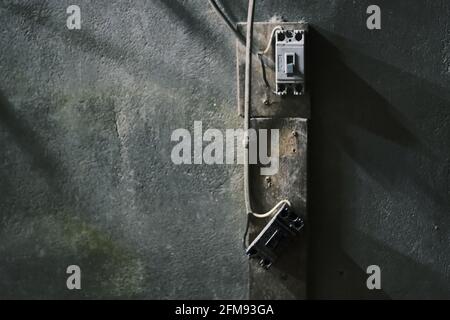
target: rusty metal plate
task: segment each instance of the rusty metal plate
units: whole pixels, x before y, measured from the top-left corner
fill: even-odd
[[[307,24],[303,23],[271,22],[269,23],[261,22],[259,23],[254,23],[253,34],[253,50],[255,54],[252,55],[251,84],[251,96],[250,117],[293,117],[310,118],[310,97],[308,91],[308,58],[307,54],[308,42]],[[278,96],[271,91],[275,89],[275,71],[273,59],[275,49],[273,45],[266,57],[265,62],[266,77],[272,89],[267,89],[263,78],[262,67],[256,52],[266,49],[272,31],[277,25],[287,29],[292,29],[305,30],[306,34],[305,42],[306,56],[306,79],[305,88],[306,92],[304,96]],[[244,108],[244,90],[245,68],[245,46],[237,40],[237,67],[238,89],[238,112],[242,117]],[[246,23],[239,23],[238,28],[241,34],[246,34]]]
[[[250,299],[306,299],[306,293],[307,222],[307,119],[299,118],[283,118],[279,119],[269,118],[253,118],[251,122],[251,127],[257,129],[279,129],[280,143],[279,153],[280,157],[278,174],[268,177],[260,175],[260,167],[256,165],[250,167],[252,204],[255,211],[264,212],[270,209],[281,199],[289,199],[296,213],[300,214],[306,220],[306,225],[301,234],[294,241],[289,244],[276,263],[267,271],[260,267],[256,261],[250,261]],[[249,232],[250,242],[254,239],[269,220],[253,218]]]

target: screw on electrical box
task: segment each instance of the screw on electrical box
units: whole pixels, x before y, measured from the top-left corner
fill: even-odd
[[[265,180],[267,184],[267,186],[269,189],[272,185],[272,181],[270,177],[266,177]]]

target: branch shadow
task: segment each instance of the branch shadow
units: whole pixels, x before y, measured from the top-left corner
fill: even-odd
[[[203,43],[203,47],[200,54],[206,55],[205,51],[219,51],[213,53],[219,57],[234,55],[235,48],[228,48],[222,44],[226,43],[222,41],[219,46],[210,47],[215,43],[207,39],[214,39],[224,35],[219,33],[214,32],[212,26],[207,25],[206,21],[197,17],[184,5],[177,0],[152,0],[153,2],[157,2],[168,11],[170,16],[171,15],[177,19],[174,21],[180,21],[188,34],[199,40],[200,43]],[[234,37],[234,34],[230,33],[230,37]],[[206,0],[205,5],[209,6]],[[215,17],[216,17],[216,13],[212,13]],[[223,23],[218,20],[217,19],[218,23]]]
[[[418,155],[426,159],[431,167],[433,162],[445,161],[440,154],[421,141],[420,137],[412,133],[418,131],[402,113],[390,102],[376,91],[345,64],[344,55],[346,60],[358,61],[358,66],[365,67],[362,71],[366,73],[377,74],[397,85],[397,90],[411,92],[409,101],[401,102],[409,104],[416,103],[430,104],[432,100],[440,108],[448,108],[450,99],[441,89],[426,81],[382,62],[363,55],[354,50],[340,51],[313,29],[312,34],[318,47],[315,52],[322,52],[325,56],[319,58],[316,54],[318,60],[314,66],[313,90],[318,92],[312,95],[317,99],[313,103],[324,109],[323,114],[318,114],[318,118],[323,117],[334,130],[333,138],[339,147],[369,174],[386,188],[390,188],[400,177],[406,179],[443,210],[448,210],[450,202],[446,194],[428,182],[416,163],[409,161],[412,155]],[[347,40],[333,34],[326,37],[339,44],[352,44]],[[364,132],[368,132],[382,139],[375,140],[368,136],[364,136]],[[354,136],[354,127],[358,127],[362,134],[358,137]],[[394,162],[391,157],[393,153],[400,157]]]
[[[349,255],[356,257],[359,255],[370,255],[370,259],[374,261],[383,261],[383,265],[380,265],[381,271],[381,286],[387,291],[396,299],[446,299],[450,298],[450,288],[445,284],[448,284],[448,279],[432,270],[429,266],[421,264],[404,254],[390,247],[384,243],[372,237],[357,230],[352,230],[352,233],[347,235],[348,239],[344,240],[351,243],[356,242],[365,244],[365,253],[361,254],[356,252],[348,254],[349,259],[353,259]],[[364,279],[367,279],[367,274]]]
[[[15,15],[20,16],[30,23],[36,24],[42,27],[46,27],[53,31],[60,33],[62,37],[60,37],[70,45],[77,46],[91,52],[97,53],[97,55],[106,57],[112,60],[120,62],[124,62],[133,57],[133,56],[129,51],[93,36],[89,33],[82,29],[71,32],[69,37],[64,36],[60,26],[55,23],[51,18],[51,16],[41,14],[48,6],[44,3],[39,4],[35,3],[22,4],[16,3],[11,3],[4,7],[8,11]]]
[[[12,105],[4,95],[2,91],[0,91],[0,123],[10,132],[11,136],[16,142],[23,152],[26,153],[31,160],[32,166],[37,170],[41,170],[45,172],[47,177],[51,179],[55,177],[58,166],[58,160],[47,151],[45,145],[41,140],[37,134],[24,119],[20,119],[16,114]]]
[[[105,57],[112,61],[118,63],[134,76],[138,75],[139,70],[144,70],[151,64],[159,66],[164,63],[165,74],[169,74],[173,77],[180,77],[182,74],[182,68],[177,68],[163,61],[156,60],[154,55],[150,61],[150,56],[144,56],[128,48],[117,45],[110,41],[102,39],[93,35],[89,31],[82,29],[69,31],[61,28],[59,21],[52,20],[50,15],[43,14],[48,8],[45,3],[38,4],[34,3],[28,4],[19,4],[13,3],[3,7],[14,15],[23,17],[27,23],[44,27],[60,35],[61,40],[71,46],[75,46],[86,52],[93,54],[100,58]],[[208,55],[214,50],[221,52],[216,56],[221,56],[230,55],[230,52],[234,53],[234,48],[232,50],[222,45],[211,48],[208,39],[216,38],[219,35],[211,32],[211,28],[203,21],[195,16],[181,4],[175,0],[153,0],[153,2],[157,2],[186,27],[186,33],[197,39],[204,44],[202,51],[205,56],[205,50],[212,51]],[[165,81],[169,84],[172,84],[173,79],[163,79],[163,74],[156,72],[151,73],[146,73],[144,77],[151,77],[152,80],[159,83]],[[190,77],[190,83],[196,83],[198,86],[205,85],[197,79]],[[134,70],[130,67],[134,64],[141,66],[138,70]],[[209,86],[216,86],[215,90],[221,86],[211,82]],[[69,36],[66,31],[71,32]]]
[[[388,99],[383,96],[349,67],[346,61],[357,61],[359,70],[364,70],[363,74],[379,75],[393,83],[417,90],[424,101],[430,100],[442,105],[448,104],[447,97],[429,92],[442,92],[425,81],[382,62],[363,55],[352,49],[350,41],[313,26],[310,30],[310,74],[312,105],[312,119],[310,124],[309,185],[309,212],[311,232],[308,267],[309,271],[309,297],[318,297],[324,294],[318,287],[327,288],[327,297],[366,298],[385,299],[389,297],[385,292],[380,291],[368,293],[365,283],[367,276],[364,269],[354,262],[342,244],[346,230],[345,217],[351,209],[351,199],[355,194],[354,186],[347,182],[348,156],[369,175],[377,181],[387,190],[392,189],[400,178],[405,179],[443,210],[448,207],[448,199],[444,194],[429,183],[415,164],[407,161],[413,155],[419,155],[431,163],[439,159],[439,155],[434,152],[415,134],[417,130],[410,122]],[[393,265],[398,262],[407,267],[401,254],[390,250]],[[418,263],[408,260],[408,264],[415,270],[427,269]],[[359,240],[365,245],[370,239],[363,237]],[[391,159],[394,154],[400,154],[402,159]],[[435,278],[430,270],[427,274],[431,279]],[[351,47],[342,49],[344,44]]]
[[[235,4],[230,4],[230,2],[228,1],[224,1],[216,0],[217,4],[222,7],[225,14],[225,16],[226,14],[235,26],[238,20],[238,19],[232,8],[236,8]],[[245,10],[242,6],[241,8],[245,13]],[[243,3],[239,2],[238,5]]]

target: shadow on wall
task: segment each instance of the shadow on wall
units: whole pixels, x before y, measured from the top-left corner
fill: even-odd
[[[47,127],[45,102],[47,98],[33,99],[19,96],[17,101],[27,100],[34,112],[39,109],[36,103],[42,104],[44,113],[39,116],[40,124],[35,123],[29,112],[26,117],[17,110],[26,108],[16,108],[2,95],[0,110],[0,123],[11,138],[11,144],[17,143],[22,154],[26,156],[26,165],[31,162],[37,174],[42,175],[49,186],[48,193],[39,196],[39,210],[23,210],[24,219],[32,221],[34,232],[26,239],[21,239],[16,248],[4,244],[3,259],[10,259],[9,252],[21,252],[27,247],[33,252],[27,257],[0,263],[4,276],[0,278],[1,295],[5,297],[4,289],[8,289],[6,297],[64,297],[69,294],[52,276],[57,273],[59,278],[65,278],[65,270],[51,271],[59,265],[76,260],[78,251],[83,253],[84,274],[92,274],[95,279],[91,283],[106,283],[103,273],[118,274],[117,278],[112,285],[135,278],[138,283],[147,283],[144,294],[148,297],[155,297],[155,292],[164,292],[164,287],[160,289],[148,288],[148,275],[160,282],[165,282],[164,277],[155,274],[168,271],[159,268],[152,271],[153,266],[139,261],[142,251],[133,246],[124,245],[130,254],[122,252],[122,233],[116,232],[129,226],[109,222],[103,223],[105,215],[99,214],[96,210],[105,204],[91,201],[94,197],[85,196],[86,192],[83,186],[92,179],[84,179],[89,170],[74,174],[69,162],[64,160],[64,151],[69,149],[61,147],[54,143],[62,140],[47,137],[54,131]],[[135,48],[130,46],[131,41],[118,44],[88,30],[71,31],[69,37],[64,26],[57,22],[51,11],[55,7],[44,4],[21,4],[1,5],[1,10],[18,20],[27,31],[23,36],[28,37],[24,43],[34,43],[40,32],[55,34],[57,41],[64,42],[65,46],[77,50],[92,53],[91,59],[104,57],[113,61],[112,68],[116,67],[115,61],[135,76],[149,64],[159,66],[164,61],[157,55],[148,57]],[[79,293],[80,298],[89,295],[100,297],[127,297],[135,292],[140,293],[140,288],[129,290],[120,290],[117,294],[101,288],[94,291],[86,290]],[[50,245],[45,259],[38,259],[40,253],[37,247],[44,242],[44,250],[47,238],[55,242],[68,251],[64,254],[53,250]],[[146,80],[160,84],[164,81],[173,81],[182,72],[179,67],[169,71],[171,79],[161,79],[161,73],[155,72],[145,76]],[[104,133],[109,137],[114,137],[114,125],[109,116],[100,118],[105,121]],[[201,81],[196,79],[190,83],[190,89],[177,94],[183,104],[191,98],[186,93],[195,87],[192,82],[200,88]],[[215,50],[208,47],[208,42],[200,33],[200,27],[197,26],[196,39],[201,39],[209,54]],[[118,262],[108,258],[108,253],[118,246]],[[11,206],[7,212],[2,212],[2,218],[9,214],[13,218],[20,213]],[[70,150],[81,156],[90,152],[90,147],[83,145],[83,150]],[[16,282],[24,274],[30,274],[35,281]],[[111,189],[122,195],[121,186],[112,185]],[[16,187],[13,200],[20,199],[20,189]],[[163,294],[170,295],[183,291],[179,288],[172,287],[174,291]],[[106,190],[104,196],[99,200],[112,201]],[[162,253],[157,259],[165,260],[169,253]],[[108,103],[107,111],[114,111],[114,105]],[[216,90],[220,83],[207,85]],[[85,126],[80,126],[75,133],[84,136],[80,131]],[[111,174],[114,183],[116,171],[111,169]],[[26,183],[34,185],[35,181],[27,178]],[[208,25],[203,24],[201,29],[211,30]],[[186,25],[182,32],[192,32]],[[131,270],[143,268],[142,274]],[[96,133],[93,127],[87,134]],[[49,289],[44,293],[40,292],[44,287]],[[135,256],[134,262],[130,259],[128,255]],[[63,233],[65,237],[60,237],[59,232]],[[85,169],[91,169],[87,163]],[[105,211],[111,205],[105,205]],[[59,18],[64,16],[60,11]],[[48,283],[54,284],[52,289]],[[56,106],[59,101],[53,101]],[[44,43],[44,50],[48,50]],[[160,249],[149,248],[155,251]],[[98,266],[104,266],[99,270]]]
[[[389,298],[383,291],[368,291],[365,286],[366,272],[343,247],[347,213],[352,210],[350,201],[353,196],[358,196],[357,191],[349,185],[344,170],[346,159],[350,158],[387,190],[392,190],[398,179],[404,179],[441,209],[431,213],[436,221],[441,219],[440,212],[448,212],[448,195],[430,184],[409,159],[410,153],[419,154],[430,161],[442,161],[439,151],[433,153],[422,143],[409,122],[391,103],[346,65],[345,60],[350,58],[359,62],[365,73],[383,74],[391,83],[408,90],[411,103],[426,103],[430,100],[439,105],[448,105],[448,93],[444,94],[441,89],[389,65],[362,55],[352,49],[354,45],[347,40],[313,27],[311,33],[312,76],[311,80],[313,113],[310,135],[310,169],[312,180],[310,188],[310,220],[312,224],[312,237],[310,267],[310,297],[324,295],[319,287],[326,288],[328,297],[349,298]],[[0,94],[0,122],[11,134],[21,148],[31,159],[34,166],[46,173],[59,201],[69,201],[68,207],[77,205],[73,198],[67,199],[53,180],[67,179],[64,169],[48,151],[46,147],[30,126],[15,113],[13,107],[4,96]],[[362,233],[356,231],[351,237],[375,256],[387,259],[397,275],[407,271],[394,291],[388,291],[394,298],[409,291],[413,294],[424,288],[432,290],[434,295],[449,295],[448,289],[443,287],[441,277],[428,268]],[[61,36],[68,44],[124,64],[130,59],[145,64],[137,53],[97,38],[81,30],[68,37]],[[156,0],[186,27],[185,32],[193,32],[198,41],[205,41],[204,32],[211,32],[207,26],[199,27],[197,23],[204,23],[198,18],[192,17],[178,1],[169,1]],[[26,5],[10,4],[6,9],[30,22],[35,22],[54,31],[61,29],[46,16],[40,16],[41,7],[37,5]],[[389,151],[397,147],[405,151],[393,162]],[[408,276],[414,276],[424,283],[422,287],[407,281]],[[381,138],[375,142],[363,140],[366,133]],[[365,135],[354,137],[355,127]],[[88,202],[82,209],[90,211]],[[288,270],[288,273],[295,274],[295,270]]]
[[[22,17],[28,24],[36,24],[42,27],[48,28],[53,32],[57,32],[62,35],[62,39],[70,45],[73,45],[81,48],[86,51],[95,52],[100,56],[104,56],[115,61],[125,62],[133,57],[127,50],[103,40],[93,36],[88,32],[82,29],[70,33],[70,37],[65,37],[64,34],[65,26],[55,22],[50,14],[45,14],[49,9],[45,3],[37,4],[11,4],[2,6],[7,10],[13,14]]]
[[[78,200],[86,198],[68,172],[65,162],[51,151],[42,133],[37,131],[21,112],[0,92],[0,132],[5,151],[11,151],[11,145],[17,145],[20,158],[4,153],[0,166],[0,269],[0,299],[40,299],[44,298],[59,299],[111,297],[139,298],[145,288],[141,286],[146,276],[144,268],[135,250],[112,237],[110,231],[89,219],[97,213],[90,202]],[[75,262],[83,267],[85,290],[71,291],[65,289],[63,280],[67,277],[65,268]],[[40,184],[36,176],[42,177],[50,189],[42,188],[47,192],[39,192]],[[22,161],[30,164],[31,170],[20,171],[23,167]],[[27,108],[23,108],[27,112],[31,111]],[[23,154],[25,161],[21,158]]]
[[[426,182],[426,177],[409,158],[418,153],[432,166],[433,161],[439,161],[440,156],[428,149],[413,132],[416,132],[406,118],[389,102],[348,66],[344,60],[357,61],[359,70],[374,77],[379,76],[388,79],[388,83],[404,85],[404,90],[421,92],[413,97],[426,101],[435,101],[439,106],[449,104],[445,100],[427,93],[441,91],[424,81],[384,63],[360,54],[351,49],[351,44],[344,38],[312,26],[310,34],[310,46],[309,50],[311,65],[312,111],[310,134],[310,155],[309,164],[311,241],[309,268],[309,297],[318,298],[390,298],[383,290],[368,291],[366,287],[366,266],[358,265],[343,246],[344,237],[354,238],[349,221],[355,214],[363,217],[383,215],[372,208],[372,212],[357,212],[351,201],[359,196],[359,192],[348,179],[351,168],[347,159],[352,160],[386,190],[405,192],[396,189],[398,180],[405,180],[439,208],[432,218],[439,219],[439,212],[445,213],[448,208],[448,200],[444,192]],[[439,276],[417,261],[408,258],[404,255],[378,243],[366,235],[356,232],[359,240],[351,245],[365,248],[370,256],[377,251],[377,256],[395,269],[396,275],[401,276],[403,271],[410,277],[417,277],[430,283],[429,292],[417,291],[413,283],[402,282],[401,293],[396,290],[388,293],[394,298],[400,297],[410,291],[411,297],[449,295],[448,289],[441,287]],[[401,159],[393,159],[392,150],[401,155]],[[346,45],[350,48],[345,48],[345,55],[340,48]],[[355,132],[361,132],[361,136],[355,136]],[[412,223],[405,219],[404,224]]]
[[[24,119],[18,117],[15,112],[14,108],[4,94],[0,90],[0,122],[3,127],[7,128],[11,136],[17,143],[21,149],[31,160],[31,162],[35,169],[42,170],[50,180],[54,178],[58,162],[55,158],[48,154],[46,146],[42,142],[35,131],[26,123]]]
[[[365,249],[374,261],[387,261],[389,270],[382,270],[382,276],[381,285],[394,299],[414,299],[421,298],[442,299],[450,296],[449,289],[445,286],[449,283],[442,276],[435,272],[430,268],[416,261],[404,254],[391,248],[384,243],[373,238],[369,235],[361,233],[357,230],[352,230],[352,241],[359,243],[364,243]],[[366,282],[367,276],[364,272],[364,277],[362,281]],[[349,255],[347,259],[352,259]],[[414,278],[410,275],[414,273]]]
[[[28,25],[32,26],[36,25],[58,35],[60,39],[68,46],[94,55],[100,58],[106,58],[121,67],[134,77],[146,80],[150,79],[153,84],[160,87],[160,94],[162,94],[165,86],[174,86],[173,78],[185,79],[186,75],[182,68],[174,66],[155,55],[143,54],[143,51],[153,48],[153,46],[146,46],[138,47],[143,44],[135,41],[131,38],[124,42],[117,43],[112,39],[108,39],[106,34],[95,34],[91,26],[87,25],[80,30],[70,31],[61,25],[61,21],[56,19],[53,13],[49,13],[51,9],[46,3],[30,3],[18,4],[13,3],[5,5],[0,3],[0,7],[14,15],[23,18]],[[206,62],[210,62],[216,53],[220,52],[219,56],[224,57],[234,51],[234,46],[230,47],[225,46],[223,41],[211,41],[207,39],[216,39],[222,34],[213,28],[207,21],[195,16],[188,7],[175,0],[153,0],[149,5],[148,10],[164,10],[163,14],[170,16],[174,25],[182,24],[181,29],[184,37],[193,39],[192,45],[201,48],[202,52],[197,55],[207,57]],[[212,96],[217,92],[224,90],[219,83],[208,83],[209,94]],[[189,81],[200,87],[206,85],[199,78],[189,77]],[[224,69],[229,67],[221,58],[219,61]],[[190,60],[183,60],[184,53],[179,59],[188,65]],[[156,72],[163,65],[164,72]],[[168,94],[169,98],[175,94],[173,90]],[[147,69],[155,72],[141,72]],[[162,28],[154,32],[162,32]],[[152,5],[162,8],[155,9]],[[210,15],[215,16],[211,9]],[[204,63],[206,69],[209,63]],[[61,20],[65,21],[65,15]],[[177,98],[182,99],[181,94]],[[105,25],[108,20],[104,20]],[[57,14],[65,13],[62,11]]]

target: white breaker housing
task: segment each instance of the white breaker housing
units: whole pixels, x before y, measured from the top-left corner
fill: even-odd
[[[276,33],[275,60],[276,70],[276,95],[286,95],[290,94],[297,95],[303,95],[305,91],[305,67],[304,56],[305,30],[278,30]]]

